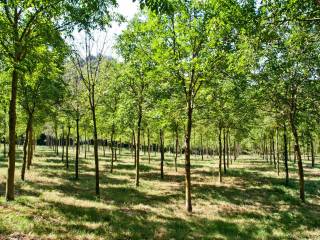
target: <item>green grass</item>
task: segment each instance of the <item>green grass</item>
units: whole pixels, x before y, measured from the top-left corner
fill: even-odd
[[[192,159],[192,190],[193,214],[185,213],[184,202],[183,158],[179,159],[179,166],[177,174],[174,170],[172,155],[166,155],[165,172],[165,180],[160,180],[159,155],[152,154],[152,161],[149,165],[146,155],[142,155],[141,166],[141,186],[137,189],[134,182],[135,172],[130,153],[124,151],[114,167],[114,173],[109,173],[110,153],[100,159],[101,199],[95,197],[95,182],[92,152],[86,161],[82,156],[80,163],[80,180],[74,181],[73,163],[74,153],[71,149],[72,157],[68,172],[64,164],[51,150],[45,147],[38,147],[32,168],[27,173],[25,182],[20,181],[21,161],[21,154],[18,154],[16,173],[16,201],[7,203],[4,198],[6,171],[6,163],[0,155],[0,238],[25,239],[320,239],[320,177],[319,164],[312,170],[309,163],[305,166],[307,203],[300,203],[298,196],[297,168],[290,161],[290,185],[285,187],[283,168],[279,177],[271,165],[255,156],[243,156],[230,166],[222,184],[218,183],[218,158],[202,160],[198,157]]]

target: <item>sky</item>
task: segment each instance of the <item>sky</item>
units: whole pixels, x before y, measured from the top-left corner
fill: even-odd
[[[107,56],[111,56],[117,58],[117,55],[113,47],[115,44],[116,38],[126,27],[127,23],[123,23],[119,25],[120,24],[115,22],[111,24],[111,28],[109,28],[104,32],[99,31],[97,30],[93,31],[93,35],[95,40],[92,44],[92,54],[95,55],[103,49],[103,55]],[[139,5],[137,0],[134,4],[132,0],[118,0],[118,7],[114,10],[119,13],[125,17],[127,21],[130,21],[133,17],[139,10]],[[80,33],[75,30],[73,34],[75,40],[72,40],[72,44],[77,46],[78,51],[83,55],[85,54],[84,41],[84,33]]]
[[[127,20],[131,20],[133,18],[134,14],[138,12],[139,8],[138,1],[134,2],[134,4],[132,0],[118,0],[118,8],[116,11],[123,15]],[[111,29],[109,29],[108,34],[111,39],[112,43],[109,45],[113,46],[115,42],[114,41],[117,35],[119,35],[126,26],[126,23],[121,24],[121,26],[120,27],[118,23],[113,23]],[[110,49],[108,49],[107,55],[109,55],[114,56],[115,52]]]

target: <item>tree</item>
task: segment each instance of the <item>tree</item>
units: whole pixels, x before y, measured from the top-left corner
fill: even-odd
[[[93,129],[94,155],[95,163],[95,167],[96,187],[95,185],[96,194],[99,198],[100,194],[99,179],[99,167],[98,144],[98,133],[96,113],[97,107],[97,96],[102,96],[97,93],[102,90],[99,88],[99,84],[101,84],[100,73],[100,69],[103,58],[104,47],[106,43],[106,38],[104,41],[101,50],[100,48],[97,56],[92,56],[92,48],[93,40],[88,31],[85,34],[85,56],[83,57],[81,56],[79,51],[73,53],[73,62],[76,69],[79,77],[83,83],[87,91],[87,95],[89,102],[92,117]]]
[[[143,21],[137,15],[125,31],[121,34],[118,40],[118,46],[119,52],[125,61],[127,70],[126,77],[127,81],[126,82],[127,89],[137,109],[136,124],[137,133],[135,150],[136,156],[135,160],[136,170],[136,186],[139,186],[140,176],[140,156],[141,134],[144,113],[148,105],[148,98],[150,86],[150,75],[155,67],[155,63],[151,57],[153,53],[152,43],[154,36],[153,22]]]

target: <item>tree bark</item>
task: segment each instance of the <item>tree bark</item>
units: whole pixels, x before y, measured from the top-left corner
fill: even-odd
[[[76,120],[76,136],[77,134],[76,138],[77,140],[76,147],[76,151],[75,168],[75,179],[78,180],[79,178],[79,152],[80,144],[79,127],[79,123],[80,119],[78,117]]]
[[[226,168],[226,135],[225,128],[223,128],[223,161],[224,169],[224,173],[225,175],[227,171]]]
[[[160,129],[160,167],[161,179],[165,178],[164,177],[164,168],[163,170],[164,164],[164,133],[162,129]]]
[[[85,149],[85,156],[84,156],[86,160],[87,158],[87,144],[88,146],[87,139],[87,133],[85,129],[85,141],[84,142],[85,146],[84,151]]]
[[[219,133],[218,137],[219,145],[219,181],[221,184],[222,180],[222,153],[223,155],[222,150],[222,128],[223,127],[219,126]]]
[[[314,146],[314,145],[312,136],[310,133],[310,145],[311,149],[309,150],[311,150],[311,154],[312,168],[314,168],[315,162]]]
[[[278,177],[280,173],[280,167],[279,160],[280,162],[279,150],[279,131],[277,127],[276,132],[276,146],[277,162],[277,173]]]
[[[62,152],[61,161],[63,162],[64,161],[65,147],[65,137],[64,126],[62,129]]]
[[[284,159],[285,171],[286,177],[285,182],[287,186],[289,183],[289,177],[288,160],[288,147],[287,136],[287,132],[286,123],[284,123],[283,130],[283,135],[284,151]]]
[[[147,137],[148,151],[148,160],[150,165],[151,159],[151,155],[150,157],[151,152],[149,151],[151,151],[150,146],[150,132],[148,127],[147,132]]]
[[[133,132],[132,139],[133,137],[132,141],[133,139],[133,144],[134,158],[134,165],[136,168],[137,158],[137,152],[136,141],[135,132],[133,129]]]
[[[295,124],[295,113],[291,113],[290,116],[291,129],[294,137],[294,141],[295,143],[294,147],[297,159],[298,164],[298,168],[300,192],[300,198],[302,202],[305,202],[304,180],[304,174],[302,160],[300,147],[299,140],[298,131]]]
[[[95,106],[91,106],[93,123],[94,142],[94,151],[95,169],[95,173],[96,187],[95,185],[96,194],[99,198],[100,196],[99,177],[99,168],[98,151],[98,143],[97,128],[96,119]],[[94,89],[93,92],[93,99],[92,103],[94,103]]]
[[[177,173],[177,163],[178,153],[179,139],[178,126],[175,131],[175,136],[176,134],[175,138],[176,136],[175,143],[175,170]]]
[[[30,123],[30,119],[28,119],[28,121],[25,133],[25,139],[23,147],[23,160],[21,174],[21,178],[24,182],[25,178],[25,174],[27,159],[27,149],[29,138]]]
[[[191,151],[190,146],[192,127],[192,116],[193,112],[192,103],[192,99],[190,95],[189,98],[187,102],[187,130],[185,134],[185,191],[186,205],[186,209],[188,212],[192,212],[191,191],[191,168],[190,157]]]
[[[66,143],[66,168],[69,169],[69,153],[70,137],[70,131],[71,127],[69,125],[68,128]]]
[[[274,165],[275,170],[277,167],[276,160],[275,145],[274,137],[274,133],[273,131],[271,138],[272,136],[272,153]]]
[[[229,168],[229,128],[227,128],[226,135],[226,142],[225,147],[226,145],[226,150],[227,164],[227,168]]]
[[[110,173],[114,172],[113,171],[113,166],[115,153],[114,146],[114,140],[115,128],[113,123],[112,127],[111,136],[111,160]]]
[[[142,107],[143,106],[139,105],[138,119],[137,126],[137,138],[136,155],[136,178],[135,180],[137,188],[139,186],[139,182],[140,178],[139,179],[140,169],[139,163],[140,151],[140,138],[141,130],[142,112]]]
[[[18,75],[18,71],[15,67],[12,72],[11,91],[11,95],[9,111],[9,138],[8,169],[7,173],[6,190],[6,201],[10,201],[14,200],[14,176],[15,172],[16,140],[16,107],[17,89]]]
[[[33,116],[31,116],[33,115],[29,116],[30,120],[29,135],[28,134],[29,139],[28,144],[28,150],[27,165],[27,169],[30,170],[30,167],[32,163],[33,153]]]
[[[200,135],[201,149],[201,158],[203,162],[204,159],[204,152],[203,145],[202,132]]]

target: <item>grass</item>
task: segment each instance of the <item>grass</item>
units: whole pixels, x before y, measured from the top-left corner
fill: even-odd
[[[279,177],[272,166],[256,156],[241,156],[239,160],[231,165],[222,183],[218,183],[217,158],[202,160],[198,157],[192,159],[192,190],[193,214],[185,213],[184,196],[183,158],[179,159],[179,166],[177,174],[174,169],[172,155],[167,154],[165,166],[165,180],[160,180],[159,157],[152,154],[151,164],[142,154],[141,167],[141,186],[137,189],[134,184],[135,172],[130,152],[123,152],[114,167],[114,174],[109,172],[110,153],[100,159],[101,181],[100,185],[101,199],[96,199],[95,194],[94,166],[91,152],[86,161],[81,154],[79,181],[74,180],[73,165],[74,153],[71,149],[72,157],[68,172],[64,164],[48,147],[37,147],[36,154],[31,170],[27,172],[25,182],[20,181],[21,154],[18,154],[16,173],[16,201],[6,203],[4,198],[6,171],[6,162],[0,157],[0,239],[320,239],[320,177],[319,164],[312,170],[309,163],[305,166],[307,203],[299,202],[296,168],[290,161],[290,185],[285,187],[283,168]]]

